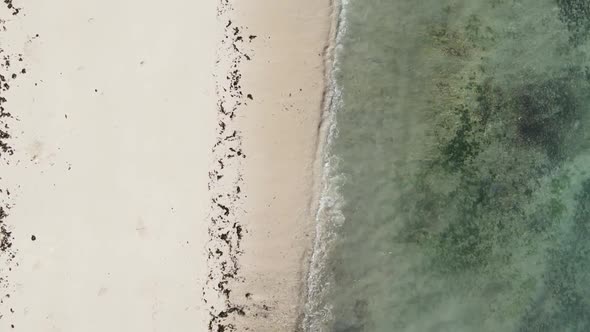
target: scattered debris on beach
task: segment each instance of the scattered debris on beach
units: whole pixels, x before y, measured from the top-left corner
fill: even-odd
[[[222,40],[220,53],[226,56],[217,60],[217,73],[218,116],[217,139],[211,151],[215,160],[209,173],[208,187],[211,195],[211,209],[209,217],[208,270],[208,279],[203,290],[203,300],[209,307],[210,318],[208,325],[209,331],[222,332],[238,331],[233,321],[237,317],[247,315],[247,308],[231,300],[231,283],[244,281],[239,275],[240,267],[238,257],[242,254],[241,241],[247,231],[237,218],[243,196],[242,160],[247,157],[242,148],[242,135],[236,123],[236,116],[246,106],[245,99],[253,100],[253,94],[243,94],[241,82],[242,76],[240,69],[242,62],[252,60],[251,51],[244,44],[244,31],[248,29],[238,25],[232,20],[228,18],[225,27],[224,39]],[[233,9],[227,0],[222,0],[217,10],[220,17],[230,17]],[[249,35],[247,40],[251,42],[257,36]],[[252,294],[247,292],[246,299],[250,299]]]
[[[18,84],[14,83],[29,71],[23,66],[24,56],[21,50],[15,51],[12,45],[10,50],[3,45],[0,49],[0,163],[7,165],[17,161],[17,155],[13,146],[13,134],[12,125],[18,120],[17,115],[8,109],[7,92]],[[14,290],[14,286],[11,282],[10,274],[19,264],[17,257],[19,251],[14,245],[15,231],[13,225],[9,221],[9,212],[14,204],[10,189],[4,187],[3,178],[0,177],[0,213],[0,303],[0,326],[8,326],[15,329],[15,325],[8,321],[15,312],[14,308],[8,307],[8,302]],[[11,18],[20,14],[22,9],[14,5],[12,0],[4,0],[5,6],[0,9],[0,33],[8,34],[12,31],[10,25],[15,22]],[[35,242],[36,236],[32,235],[31,239]],[[0,327],[0,331],[5,328]]]

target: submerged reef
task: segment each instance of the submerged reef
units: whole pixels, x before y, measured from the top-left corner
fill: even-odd
[[[461,271],[472,268],[485,267],[492,255],[509,255],[493,259],[507,259],[512,253],[501,250],[524,235],[544,228],[537,222],[528,220],[524,209],[540,186],[537,181],[560,168],[565,161],[576,153],[577,141],[585,115],[585,111],[575,90],[580,86],[590,87],[585,80],[577,75],[567,76],[568,70],[563,77],[541,77],[510,88],[495,85],[491,80],[474,88],[476,104],[470,109],[465,106],[455,109],[458,125],[448,141],[440,143],[439,157],[423,170],[425,180],[436,174],[456,178],[455,189],[448,197],[436,197],[444,203],[438,205],[442,210],[455,205],[457,214],[442,231],[432,234],[437,263],[446,270]],[[417,200],[416,211],[427,210],[433,205]],[[559,203],[554,201],[551,208],[552,215],[557,215],[560,210]],[[440,216],[444,212],[435,212]]]
[[[562,78],[551,78],[537,82],[531,82],[523,85],[513,92],[512,108],[517,114],[517,121],[518,137],[523,143],[532,145],[543,150],[552,161],[561,158],[561,147],[564,143],[565,136],[571,133],[575,121],[581,116],[578,101],[573,91],[576,82],[574,77],[566,77]]]
[[[590,329],[590,302],[584,286],[590,279],[590,248],[587,244],[590,232],[587,222],[590,215],[590,178],[586,175],[583,162],[575,161],[589,154],[587,132],[589,127],[590,81],[583,63],[552,60],[551,65],[538,69],[506,63],[488,61],[494,54],[489,49],[505,47],[490,37],[500,34],[472,15],[462,29],[454,27],[455,31],[443,33],[440,27],[429,31],[440,54],[460,65],[437,77],[431,110],[433,121],[429,156],[421,165],[404,202],[412,206],[403,210],[405,223],[395,240],[417,249],[427,258],[425,268],[430,270],[427,283],[437,284],[442,279],[451,283],[462,280],[461,288],[447,286],[459,293],[485,299],[490,310],[485,318],[502,322],[519,322],[519,331],[554,331],[569,326],[574,332]],[[574,50],[583,43],[590,30],[590,1],[558,1],[560,11],[559,18],[570,33],[569,47]],[[509,70],[496,74],[497,67],[511,65]],[[531,269],[530,264],[544,267],[539,270]],[[560,52],[547,50],[548,55],[554,56]],[[467,45],[459,53],[457,45]]]
[[[340,71],[344,108],[338,112],[338,134],[333,149],[338,159],[338,170],[346,176],[341,185],[344,221],[328,270],[336,286],[333,331],[395,330],[400,331],[590,331],[590,294],[586,286],[590,280],[590,226],[586,225],[590,214],[590,6],[587,0],[396,1],[387,3],[371,0],[351,4],[348,35]],[[388,10],[376,9],[388,5]]]
[[[558,246],[548,250],[549,264],[546,272],[543,277],[541,290],[535,297],[534,301],[528,306],[519,329],[520,332],[545,331],[587,331],[590,327],[590,292],[587,287],[590,280],[590,262],[588,258],[590,254],[590,226],[588,222],[590,218],[590,180],[585,180],[579,192],[575,195],[576,207],[571,223],[571,230],[563,236]]]
[[[570,40],[573,45],[578,45],[587,40],[590,30],[590,3],[586,0],[556,0],[559,9],[560,19],[564,22],[571,33]]]

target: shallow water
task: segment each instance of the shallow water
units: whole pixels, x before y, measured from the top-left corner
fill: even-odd
[[[318,303],[307,330],[341,331],[590,331],[590,321],[590,130],[590,0],[352,0],[346,4],[346,28],[337,62],[336,84],[342,92],[336,112],[337,133],[329,144],[333,174],[340,174],[338,191],[343,222],[325,218],[319,222],[334,223],[335,241],[330,244],[319,278],[324,293],[314,300]]]

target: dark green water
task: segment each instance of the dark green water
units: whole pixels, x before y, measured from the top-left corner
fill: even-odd
[[[372,331],[590,331],[590,0],[350,0],[346,5],[346,32],[341,40],[336,81],[342,92],[336,118],[338,133],[332,140],[330,154],[339,161],[332,171],[344,178],[338,190],[341,196],[343,221],[337,226],[320,274],[322,292],[310,330],[349,332]]]

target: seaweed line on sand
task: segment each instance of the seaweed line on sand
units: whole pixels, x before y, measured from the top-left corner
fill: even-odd
[[[206,246],[207,256],[208,275],[202,294],[209,311],[208,331],[223,332],[237,331],[235,318],[247,315],[247,308],[233,301],[231,295],[232,284],[245,281],[240,276],[239,257],[242,253],[241,242],[246,230],[238,219],[243,193],[242,161],[246,156],[242,149],[242,134],[236,123],[236,118],[252,95],[243,93],[241,83],[242,75],[240,69],[242,62],[251,60],[251,50],[248,45],[257,36],[244,34],[245,28],[236,23],[232,18],[233,7],[228,0],[221,0],[217,10],[218,22],[223,25],[223,36],[217,54],[215,80],[218,99],[217,106],[217,126],[215,143],[212,148],[213,161],[210,169],[208,186],[210,197],[210,206],[208,218],[208,242]]]

